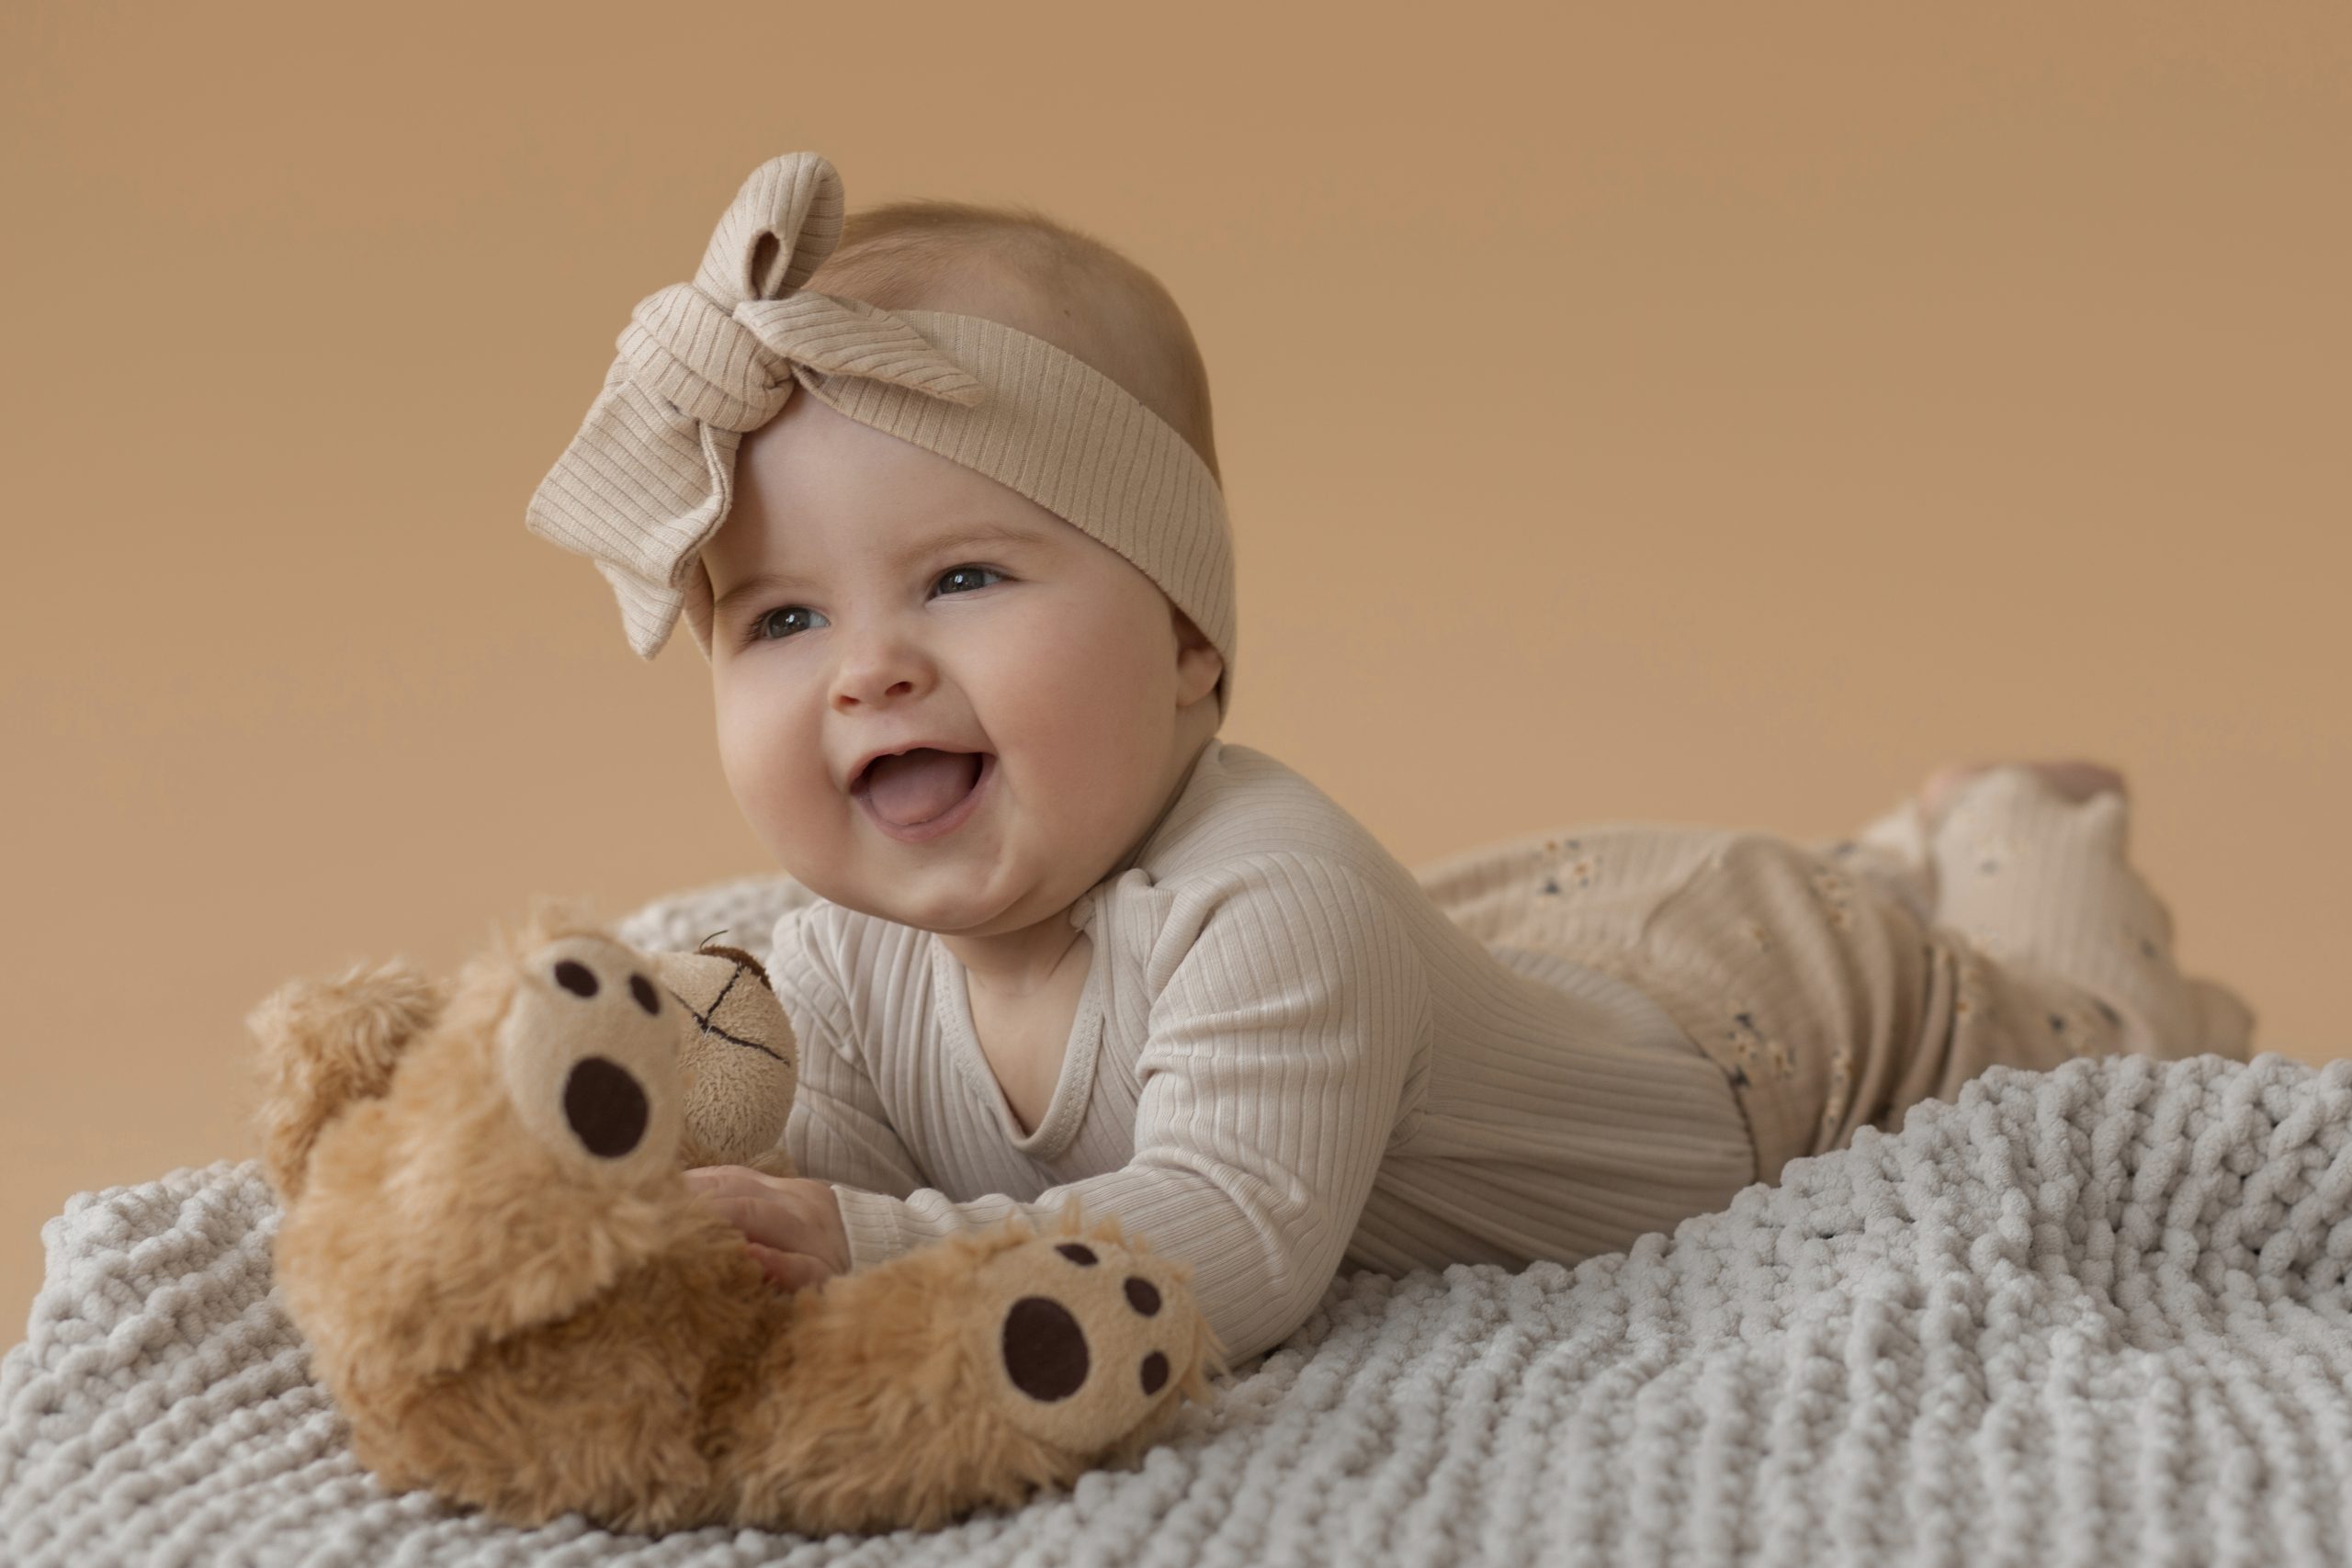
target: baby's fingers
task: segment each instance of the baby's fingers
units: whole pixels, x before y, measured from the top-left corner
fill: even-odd
[[[704,1192],[700,1198],[708,1208],[752,1241],[778,1250],[797,1250],[800,1230],[794,1214],[758,1196]]]
[[[774,1180],[749,1168],[738,1165],[691,1168],[682,1173],[690,1190],[706,1197],[739,1196],[774,1190]]]
[[[797,1291],[820,1284],[832,1276],[833,1270],[820,1259],[804,1254],[784,1251],[753,1242],[746,1242],[750,1251],[770,1280],[789,1291]]]
[[[688,1189],[701,1201],[748,1235],[774,1246],[790,1247],[791,1235],[775,1234],[778,1225],[790,1225],[789,1213],[780,1203],[772,1180],[746,1168],[727,1166],[690,1168],[684,1173]]]

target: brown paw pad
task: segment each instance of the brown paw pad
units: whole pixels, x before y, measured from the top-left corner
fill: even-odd
[[[1082,1388],[1091,1367],[1086,1338],[1076,1318],[1066,1308],[1047,1298],[1030,1295],[1014,1302],[1006,1315],[1002,1334],[1002,1352],[1007,1372],[1016,1389],[1040,1402],[1061,1401]]]
[[[1092,1451],[1125,1434],[1152,1409],[1173,1381],[1191,1369],[1195,1320],[1175,1270],[1163,1262],[1098,1237],[1091,1240],[1036,1240],[992,1259],[989,1270],[1003,1292],[991,1348],[1017,1398],[1005,1413],[1023,1429],[1073,1451]]]
[[[1087,1338],[1076,1315],[1056,1300],[1034,1295],[1017,1299],[1007,1311],[1001,1335],[1001,1349],[1008,1377],[1022,1393],[1044,1404],[1067,1399],[1083,1388],[1092,1362]],[[1130,1274],[1122,1283],[1122,1292],[1131,1310],[1142,1318],[1158,1315],[1164,1302],[1160,1290],[1146,1279]],[[1171,1366],[1166,1353],[1154,1348],[1143,1357],[1138,1369],[1137,1383],[1145,1395],[1155,1395],[1168,1383]],[[1075,1243],[1057,1247],[1058,1254],[1083,1266],[1092,1266],[1099,1260],[1091,1249]]]
[[[669,1162],[680,1132],[675,1066],[684,1016],[649,976],[649,963],[637,950],[600,935],[560,936],[525,957],[497,1027],[495,1049],[501,1079],[522,1126],[568,1166],[624,1182]]]

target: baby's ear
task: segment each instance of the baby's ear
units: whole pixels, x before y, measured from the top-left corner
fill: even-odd
[[[1213,694],[1224,670],[1224,659],[1188,615],[1170,603],[1170,611],[1178,645],[1179,684],[1183,706]]]
[[[434,1025],[447,1001],[447,985],[429,978],[403,958],[377,964],[356,964],[332,981],[297,979],[281,986],[251,1010],[244,1021],[262,1047],[265,1087],[257,1116],[265,1170],[282,1202],[290,1203],[302,1189],[311,1150],[323,1129],[354,1102],[384,1095],[405,1046]]]
[[[765,969],[753,955],[739,948],[707,942],[697,953],[653,954],[662,980],[690,1013],[679,1056],[685,1124],[680,1156],[687,1167],[720,1164],[752,1164],[778,1145],[798,1083],[797,1039]]]

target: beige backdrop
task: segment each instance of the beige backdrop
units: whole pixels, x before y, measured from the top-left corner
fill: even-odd
[[[74,1192],[248,1152],[245,1009],[282,978],[397,952],[451,966],[537,889],[589,894],[615,915],[659,893],[767,868],[716,766],[704,663],[682,636],[650,667],[628,652],[603,579],[522,526],[525,502],[586,410],[634,300],[691,273],[711,224],[753,164],[800,147],[834,159],[854,206],[913,194],[1033,202],[1120,245],[1163,277],[1188,310],[1211,368],[1238,547],[1245,679],[1226,734],[1298,767],[1411,863],[1510,832],[1615,817],[1742,822],[1824,835],[1859,822],[1943,760],[2082,753],[2125,767],[2138,789],[2137,853],[2174,908],[2188,966],[2233,980],[2261,1010],[2261,1043],[2312,1058],[2351,1054],[2346,624],[2352,13],[2341,5],[1601,7],[1034,5],[978,6],[220,6],[12,4],[0,12],[5,503],[6,1095],[0,1105],[0,1343],[14,1338],[40,1276],[39,1225]]]

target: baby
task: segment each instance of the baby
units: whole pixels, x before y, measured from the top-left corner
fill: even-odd
[[[797,1288],[1016,1213],[1046,1220],[1074,1197],[1192,1264],[1197,1297],[1236,1362],[1288,1337],[1340,1270],[1582,1260],[1723,1205],[1793,1158],[1838,1148],[1995,1063],[2045,1068],[2087,1052],[2246,1055],[2253,1017],[2237,997],[2172,964],[2169,915],[2125,861],[2123,781],[2089,762],[1948,769],[1853,840],[1809,848],[1758,832],[1625,824],[1524,836],[1410,873],[1316,786],[1267,754],[1219,739],[1234,671],[1231,554],[1201,360],[1180,310],[1152,276],[1106,246],[1034,212],[914,202],[847,218],[832,166],[801,152],[761,165],[721,220],[696,277],[641,302],[590,418],[531,504],[532,529],[594,558],[617,592],[633,645],[649,659],[682,614],[710,662],[722,770],[748,820],[781,866],[814,895],[776,923],[767,969],[802,1043],[800,1093],[783,1141],[801,1178],[714,1167],[690,1176],[781,1284]]]

